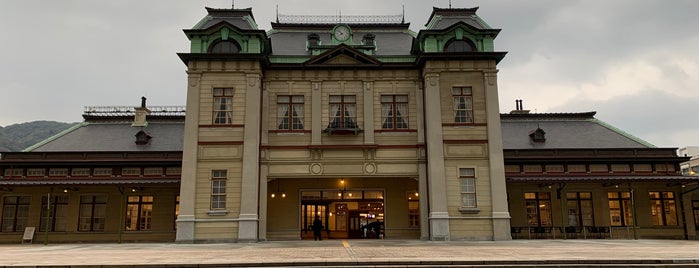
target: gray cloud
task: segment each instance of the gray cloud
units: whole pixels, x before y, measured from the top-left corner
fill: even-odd
[[[695,105],[699,96],[699,54],[695,52],[699,44],[699,16],[693,15],[699,8],[699,0],[621,0],[612,1],[592,0],[552,1],[548,0],[478,0],[467,2],[452,0],[454,7],[480,6],[478,14],[493,27],[503,29],[496,41],[496,50],[509,52],[500,65],[499,82],[502,111],[509,111],[515,98],[524,98],[526,107],[539,112],[560,112],[597,110],[599,118],[660,146],[682,146],[696,144],[699,127],[680,123],[680,118],[696,116]],[[150,104],[181,105],[185,103],[186,78],[185,67],[175,53],[188,51],[188,41],[181,30],[191,27],[206,14],[203,6],[231,7],[232,0],[208,0],[190,1],[155,0],[147,1],[128,0],[112,1],[67,0],[52,1],[4,1],[0,8],[0,24],[4,25],[0,67],[1,125],[33,120],[79,121],[83,105],[137,105],[141,95],[148,96]],[[416,1],[395,0],[377,1],[361,0],[347,1],[307,0],[271,1],[236,0],[236,8],[252,7],[255,18],[262,29],[270,29],[278,3],[280,13],[316,15],[361,15],[400,14],[404,4],[406,19],[416,31],[424,27],[433,6],[447,7],[448,0]]]

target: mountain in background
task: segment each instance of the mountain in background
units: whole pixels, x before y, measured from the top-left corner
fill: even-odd
[[[69,128],[77,123],[67,123],[51,121],[34,121],[23,123],[10,125],[5,127],[0,127],[0,152],[20,151],[26,148],[44,140]]]

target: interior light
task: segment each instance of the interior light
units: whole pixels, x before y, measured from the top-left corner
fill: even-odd
[[[276,194],[275,196],[275,193],[272,193],[271,196],[271,198],[275,198]]]
[[[281,197],[284,198],[286,197],[286,194],[284,193],[282,193]]]

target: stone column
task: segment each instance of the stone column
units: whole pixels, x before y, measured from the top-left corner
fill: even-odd
[[[260,124],[261,98],[260,74],[246,74],[246,80],[247,80],[245,97],[246,109],[244,120],[244,129],[243,160],[241,192],[238,237],[238,241],[243,242],[251,242],[258,241],[258,228],[259,216],[258,212],[259,190],[259,168]]]
[[[185,122],[181,178],[180,199],[180,208],[179,215],[176,221],[177,225],[176,242],[185,243],[193,243],[195,238],[194,234],[196,215],[195,217],[196,195],[196,180],[198,145],[198,136],[200,93],[199,83],[201,78],[201,73],[188,72],[188,82],[187,93]]]
[[[493,225],[493,240],[511,240],[510,223],[510,215],[508,210],[504,162],[502,135],[499,107],[497,80],[497,70],[493,70],[484,72],[486,99],[487,126],[490,175]]]
[[[441,102],[439,82],[439,73],[425,73],[424,79],[425,83],[424,92],[425,117],[426,131],[425,135],[427,150],[427,178],[428,182],[430,235],[430,239],[439,241],[450,239],[449,218],[447,207],[446,188],[442,126]]]

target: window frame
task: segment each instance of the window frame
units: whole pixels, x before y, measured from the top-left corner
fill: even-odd
[[[408,94],[386,94],[380,95],[381,111],[381,128],[384,130],[405,130],[409,129],[409,98]],[[404,106],[404,112],[402,113],[400,112],[399,105]],[[389,101],[385,101],[384,98],[389,97],[392,99]],[[406,99],[403,101],[397,99],[403,97]],[[399,125],[399,119],[402,121]],[[400,113],[400,116],[396,115]]]
[[[459,125],[471,125],[475,123],[473,104],[473,86],[452,86],[451,89],[452,102],[453,106],[452,107],[454,124]]]
[[[153,221],[154,197],[153,195],[128,195],[126,201],[126,208],[124,221],[124,231],[148,231],[152,230]],[[135,216],[134,212],[133,208],[135,208]],[[131,198],[136,198],[135,200]]]
[[[475,167],[457,167],[459,186],[460,199],[461,201],[459,210],[463,213],[476,213],[480,211],[478,207],[477,188],[477,175]]]
[[[276,125],[278,130],[287,131],[291,132],[294,131],[300,131],[304,130],[305,104],[305,95],[277,95],[277,116]],[[280,115],[281,111],[284,111],[283,106],[286,110],[286,115]],[[279,98],[284,98],[288,98],[288,101],[283,101]],[[299,102],[295,101],[295,98],[301,98]],[[286,128],[283,128],[282,125],[286,125]]]
[[[226,202],[227,197],[226,193],[227,179],[227,170],[223,169],[218,169],[214,170],[211,170],[211,187],[210,206],[210,210],[215,211],[221,211],[227,209]]]
[[[631,192],[627,191],[613,191],[607,193],[608,199],[608,204],[610,216],[610,225],[619,227],[634,226],[633,210],[631,196]],[[613,214],[613,209],[618,209],[618,215]],[[618,221],[614,220],[615,216],[619,217]],[[616,203],[616,207],[613,207],[612,202]]]
[[[328,128],[336,129],[341,128],[346,128],[355,129],[359,128],[357,120],[358,118],[356,95],[352,94],[353,95],[330,95],[328,100],[329,106],[329,114]],[[338,101],[333,101],[333,97],[338,97],[341,99]],[[351,113],[351,106],[354,110],[353,116]],[[354,100],[345,100],[350,97]],[[337,107],[334,112],[333,106]],[[339,123],[335,122],[337,120],[341,121]],[[338,112],[341,115],[337,116]]]
[[[29,221],[29,212],[31,204],[31,196],[3,196],[2,214],[0,216],[0,232],[2,233],[23,232],[28,225]],[[8,215],[8,209],[12,208],[11,215]],[[14,198],[14,202],[10,200]]]
[[[104,194],[95,194],[91,195],[80,195],[80,202],[78,218],[78,232],[101,232],[105,231],[106,219],[106,215],[108,196]],[[83,220],[88,218],[85,216],[89,216],[89,224],[89,228],[83,228]],[[103,210],[102,213],[105,217],[99,217],[95,216],[97,210]],[[89,215],[88,215],[83,214],[88,212],[84,210],[85,206],[90,208]],[[98,199],[99,197],[103,197],[104,201]],[[91,200],[84,200],[89,197]]]
[[[568,219],[567,226],[593,226],[595,221],[594,220],[594,211],[592,193],[590,192],[566,192],[566,203],[567,215]],[[571,208],[575,209],[572,215],[571,212]],[[571,223],[573,218],[576,222]]]
[[[676,194],[672,191],[649,191],[650,207],[650,212],[651,218],[653,222],[653,226],[679,226],[677,208]],[[655,215],[654,216],[654,212],[659,214]],[[653,195],[657,193],[656,197]],[[661,213],[657,213],[660,211]]]
[[[47,196],[42,196],[41,212],[40,217],[39,231],[46,232],[46,224],[49,223],[50,225],[49,232],[66,232],[67,213],[69,200],[69,195],[51,195],[49,200]],[[51,217],[49,222],[47,222],[47,217],[48,207],[47,201],[50,200],[50,217]],[[60,221],[58,220],[61,219],[63,223],[56,224]]]
[[[212,109],[212,124],[217,125],[232,125],[233,107],[233,98],[235,94],[235,89],[231,87],[216,87],[212,89],[212,96],[213,100]]]
[[[524,202],[527,218],[527,226],[532,227],[552,227],[553,225],[552,209],[551,192],[524,192]],[[545,210],[547,213],[543,214],[542,207],[549,207]],[[535,214],[536,222],[533,222],[534,217],[531,216]],[[535,208],[534,213],[529,208]],[[543,219],[542,215],[546,215],[546,219]],[[528,195],[534,197],[529,199]],[[534,204],[531,207],[530,204]],[[546,195],[547,197],[543,196]]]
[[[465,38],[459,39],[453,38],[447,41],[444,46],[443,51],[443,52],[450,53],[478,52],[478,50],[475,44],[469,39],[464,37]],[[464,48],[468,48],[471,50],[462,49]]]

